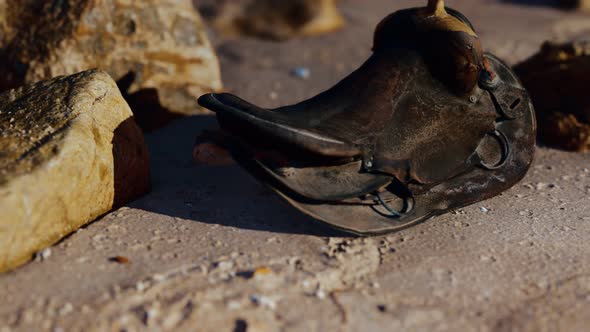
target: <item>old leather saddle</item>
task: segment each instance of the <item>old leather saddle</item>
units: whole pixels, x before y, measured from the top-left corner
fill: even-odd
[[[524,176],[533,160],[536,128],[533,107],[527,93],[511,69],[494,55],[483,52],[471,23],[457,11],[444,7],[430,11],[426,8],[411,8],[393,13],[380,23],[375,33],[373,54],[361,67],[329,90],[298,104],[270,110],[260,108],[230,94],[210,94],[200,97],[199,103],[215,112],[224,135],[217,143],[230,151],[235,160],[258,179],[271,187],[295,207],[316,219],[339,229],[362,235],[380,234],[401,229],[444,213],[497,195],[513,186]]]

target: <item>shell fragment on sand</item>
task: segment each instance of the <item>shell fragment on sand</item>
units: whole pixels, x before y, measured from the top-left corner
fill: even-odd
[[[190,115],[199,112],[195,99],[204,93],[220,90],[222,86],[218,59],[208,39],[203,21],[190,0],[148,0],[138,1],[116,0],[97,1],[85,0],[66,0],[57,2],[28,0],[14,1],[9,5],[1,6],[7,0],[0,0],[0,25],[4,35],[0,43],[0,88],[4,90],[62,75],[68,75],[94,68],[102,69],[117,81],[124,95],[134,111],[137,121],[144,127],[151,129],[161,126],[175,115]]]
[[[148,191],[149,187],[149,168],[147,150],[141,131],[133,120],[131,111],[114,82],[104,71],[92,70],[69,76],[59,77],[5,92],[0,97],[0,272],[12,269],[28,261],[35,252],[55,243],[80,227],[112,209]]]

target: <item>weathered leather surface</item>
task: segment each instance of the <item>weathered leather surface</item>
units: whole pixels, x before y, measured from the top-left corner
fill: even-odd
[[[377,28],[374,53],[361,67],[329,90],[299,104],[271,110],[262,109],[230,94],[212,94],[201,97],[199,103],[216,112],[221,127],[232,139],[225,143],[237,161],[260,180],[266,183],[302,211],[335,227],[358,234],[377,234],[399,229],[454,209],[497,195],[517,183],[524,175],[532,162],[535,146],[535,125],[533,108],[526,92],[509,67],[491,54],[483,55],[477,36],[464,32],[430,31],[431,22],[418,22],[413,9],[389,15]],[[379,194],[391,209],[403,212],[394,218],[376,201]],[[378,35],[389,35],[393,41],[384,39]],[[432,45],[440,46],[436,51]]]

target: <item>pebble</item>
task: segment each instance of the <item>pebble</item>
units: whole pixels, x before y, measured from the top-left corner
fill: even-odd
[[[535,187],[538,190],[552,189],[557,188],[557,185],[550,183],[544,183],[540,182],[542,183],[537,183]]]
[[[72,304],[68,302],[61,308],[60,307],[59,314],[62,316],[64,316],[70,313],[74,310],[74,308]]]
[[[111,257],[108,259],[109,261],[121,264],[129,264],[130,262],[129,258],[128,258],[124,256],[113,256],[115,257]]]
[[[276,301],[268,297],[259,295],[253,295],[249,298],[253,303],[259,306],[268,308],[269,309],[274,310],[276,307]]]
[[[90,260],[88,259],[90,258],[83,256],[76,259],[76,261],[77,263],[81,264],[86,262]]]
[[[309,79],[311,75],[311,72],[309,68],[303,67],[297,67],[292,70],[292,75],[298,78],[303,79]]]
[[[272,273],[272,271],[270,268],[266,267],[259,267],[253,271],[253,277],[258,278],[268,275]]]
[[[220,261],[222,262],[218,262],[216,265],[217,268],[222,271],[227,271],[233,268],[234,266],[233,262],[229,261]]]
[[[326,298],[326,294],[325,291],[324,291],[320,288],[318,288],[315,293],[315,295],[318,299],[322,300]]]
[[[144,282],[140,281],[136,283],[135,288],[138,292],[143,292],[147,287],[147,286]]]
[[[52,252],[51,248],[46,248],[44,249],[38,253],[39,257],[40,257],[41,261],[43,261],[47,259],[51,256]]]
[[[98,234],[92,237],[92,241],[98,242],[104,239],[106,237],[102,234]]]
[[[490,210],[484,207],[480,207],[480,211],[484,213],[488,213],[489,211]]]
[[[148,325],[152,325],[154,319],[158,317],[159,315],[160,314],[158,309],[156,308],[151,308],[145,311],[146,316],[145,318],[148,324]]]
[[[242,306],[240,302],[231,300],[227,304],[227,308],[230,310],[236,310],[241,309]]]

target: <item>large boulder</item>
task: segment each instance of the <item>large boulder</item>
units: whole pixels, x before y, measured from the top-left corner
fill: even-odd
[[[0,27],[2,31],[0,43],[0,89],[4,90],[61,75],[67,75],[94,68],[105,70],[118,82],[124,95],[135,112],[137,121],[148,129],[159,127],[175,115],[190,115],[198,112],[195,99],[202,94],[221,89],[220,69],[217,57],[207,37],[204,25],[198,12],[193,6],[191,0],[145,0],[139,1],[117,0],[72,0],[50,1],[26,0],[0,0]]]
[[[276,40],[283,40],[300,36],[312,36],[337,30],[344,26],[344,20],[336,5],[336,0],[208,0],[197,0],[204,12],[212,21],[217,30],[226,36],[248,36]]]
[[[516,71],[531,95],[536,109],[539,126],[539,139],[549,145],[575,151],[586,152],[590,151],[590,42],[578,41],[564,43],[545,43],[539,52],[515,67]]]
[[[149,187],[149,168],[147,151],[141,131],[134,122],[131,110],[112,79],[102,71],[93,70],[66,77],[60,77],[30,85],[0,94],[0,271],[6,271],[26,262],[37,251],[56,242],[65,236],[110,210],[148,191]]]

